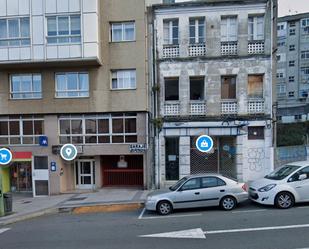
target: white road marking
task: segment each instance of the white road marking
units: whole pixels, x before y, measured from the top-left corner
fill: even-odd
[[[142,219],[143,216],[146,210],[145,208],[144,208],[138,218],[138,219]]]
[[[232,213],[243,213],[258,212],[263,212],[268,210],[266,209],[257,209],[253,210],[249,210],[237,211],[232,211]]]
[[[213,234],[230,233],[246,232],[259,231],[277,230],[293,229],[302,228],[309,228],[309,224],[302,224],[300,225],[294,225],[282,226],[264,227],[252,228],[236,229],[222,230],[206,231],[203,233],[208,234]]]
[[[0,234],[1,234],[11,229],[9,228],[2,228],[4,229],[0,229]]]
[[[175,215],[159,216],[143,217],[140,219],[161,219],[165,218],[163,219],[171,218],[186,217],[200,216],[202,215],[200,212],[199,214],[195,214],[179,215]]]
[[[194,229],[179,231],[171,232],[154,234],[148,235],[142,235],[138,237],[148,237],[165,238],[179,238],[183,239],[186,238],[202,239],[206,239],[206,237],[202,229],[200,228],[196,228],[198,229]]]

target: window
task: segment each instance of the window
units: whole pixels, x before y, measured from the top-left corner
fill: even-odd
[[[165,101],[172,101],[179,100],[179,78],[165,78]]]
[[[286,96],[286,86],[281,84],[277,85],[277,94],[279,97],[283,97]]]
[[[295,51],[295,45],[290,45],[289,47],[289,51]]]
[[[264,40],[264,16],[252,16],[248,18],[248,39],[249,41],[258,40]]]
[[[190,100],[204,100],[204,77],[190,77]]]
[[[295,61],[289,61],[289,67],[294,67],[295,65]]]
[[[80,15],[71,15],[67,16],[53,16],[47,17],[47,43],[51,44],[64,43],[80,43],[81,41],[81,26]]]
[[[10,117],[6,118],[0,119],[0,144],[5,145],[24,145],[31,144],[29,145],[39,144],[39,137],[44,134],[44,121],[42,118],[30,117]]]
[[[83,144],[93,144],[116,143],[137,143],[137,121],[136,114],[126,113],[119,113],[121,114],[103,115],[98,115],[68,116],[59,117],[60,144],[70,143]]]
[[[129,41],[135,41],[135,23],[133,20],[132,22],[128,22],[114,23],[111,24],[111,40],[112,42]]]
[[[309,67],[305,67],[301,68],[301,79],[302,83],[309,83]]]
[[[308,27],[309,25],[309,19],[302,19],[301,22],[301,26],[304,27]]]
[[[179,33],[178,35],[179,30],[178,23],[178,19],[173,19],[175,20],[164,20],[163,23],[163,32],[164,44],[167,45],[178,45],[178,39]]]
[[[88,97],[89,95],[89,78],[88,73],[57,73],[56,76],[56,97],[61,98],[82,97]]]
[[[279,69],[277,71],[276,77],[279,79],[284,79],[286,77],[285,74],[285,70]]]
[[[302,60],[306,60],[309,59],[309,51],[301,51],[301,58]]]
[[[189,30],[190,40],[190,44],[201,43],[205,43],[205,18],[203,17],[201,18],[190,18],[189,23]]]
[[[279,41],[278,43],[277,41],[277,46],[280,47],[281,46],[285,46],[285,42],[283,41]]]
[[[309,167],[307,167],[303,168],[302,170],[300,170],[294,174],[289,178],[288,182],[299,181],[299,176],[305,174],[306,176],[305,180],[306,179],[309,179]]]
[[[295,27],[296,25],[294,21],[293,21],[289,23],[289,27]]]
[[[112,88],[113,90],[124,89],[136,89],[136,70],[114,70],[116,71],[112,71]]]
[[[277,26],[277,37],[285,37],[286,35],[287,25],[288,24],[284,22],[282,23],[278,23]]]
[[[294,119],[297,121],[302,120],[302,115],[294,115]]]
[[[281,55],[277,55],[276,58],[278,62],[281,60]]]
[[[291,36],[295,35],[296,31],[295,28],[289,30],[289,35]]]
[[[289,76],[289,82],[294,82],[295,78],[295,76]]]
[[[236,99],[236,76],[224,76],[222,77],[221,78],[221,99]]]
[[[210,188],[212,187],[223,186],[227,184],[222,180],[216,177],[204,177],[202,178],[201,187],[204,188]]]
[[[224,42],[233,41],[237,41],[237,32],[238,34],[237,27],[237,17],[222,17],[221,20],[221,41]]]
[[[294,91],[290,91],[288,94],[288,97],[294,97],[295,94]]]
[[[17,74],[15,75],[11,75],[10,78],[10,95],[11,99],[29,99],[42,98],[41,78],[41,74],[27,74],[21,75]]]
[[[248,140],[264,139],[264,126],[252,126],[250,127],[249,125],[248,130]]]
[[[184,184],[181,189],[183,191],[188,190],[192,190],[200,188],[200,178],[194,178],[189,180],[185,183]]]
[[[0,47],[15,46],[29,46],[30,44],[30,24],[29,19],[30,18],[27,17],[23,18],[1,19],[0,20]]]
[[[263,98],[263,75],[249,75],[248,78],[248,98]]]

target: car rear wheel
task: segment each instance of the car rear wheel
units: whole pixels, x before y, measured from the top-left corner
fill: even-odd
[[[283,209],[287,209],[293,206],[294,204],[294,198],[292,194],[288,192],[282,192],[278,194],[275,199],[275,203],[276,207]]]
[[[173,208],[170,202],[166,201],[162,201],[158,203],[157,208],[157,212],[161,215],[167,215],[171,213],[173,209]]]
[[[231,210],[235,208],[237,204],[237,202],[235,198],[231,196],[226,196],[222,198],[220,202],[220,207],[224,210]]]

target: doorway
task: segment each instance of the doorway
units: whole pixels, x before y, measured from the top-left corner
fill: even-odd
[[[76,167],[75,171],[76,177],[76,185],[77,189],[93,189],[95,182],[95,161],[93,160],[83,159],[85,160],[78,160],[76,163],[75,167]]]
[[[11,184],[11,191],[14,192],[32,192],[32,177],[31,162],[26,162],[14,162],[10,168]]]

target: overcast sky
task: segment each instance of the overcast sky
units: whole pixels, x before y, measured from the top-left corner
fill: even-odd
[[[309,0],[278,0],[279,8],[278,15],[279,17],[288,15],[292,15],[300,13],[309,12]]]

